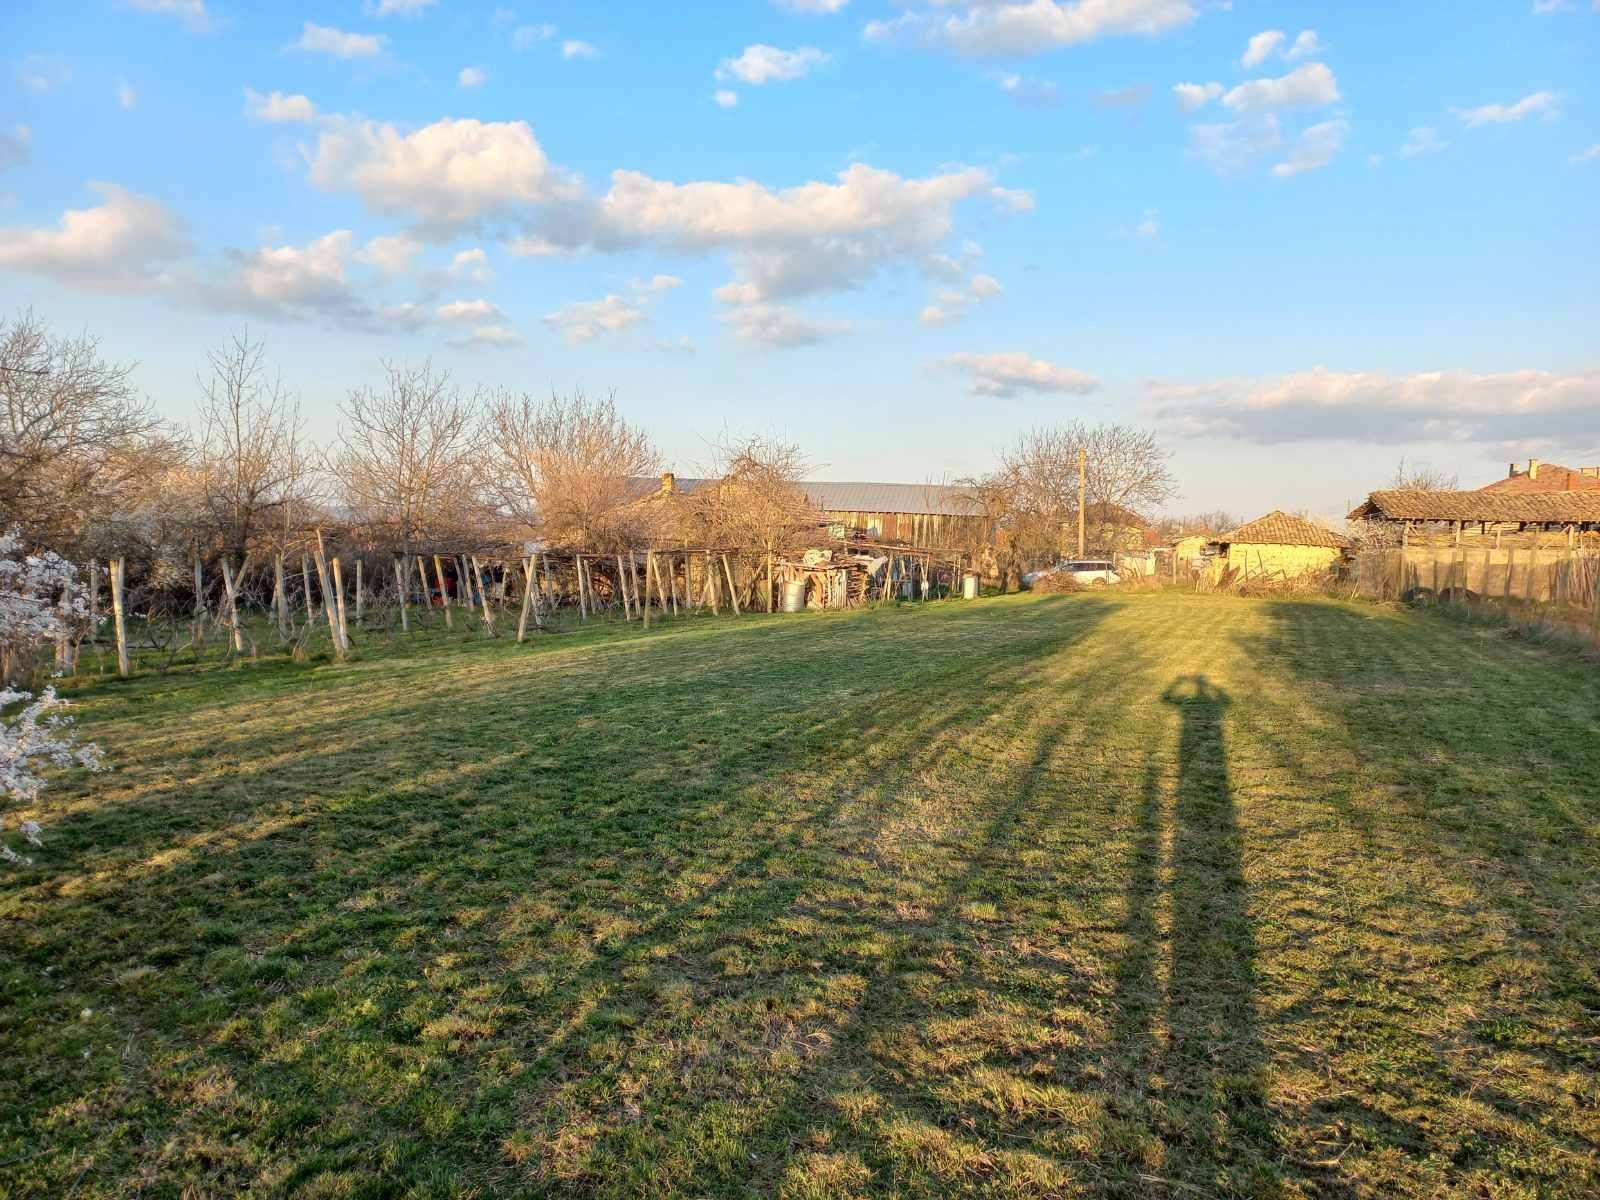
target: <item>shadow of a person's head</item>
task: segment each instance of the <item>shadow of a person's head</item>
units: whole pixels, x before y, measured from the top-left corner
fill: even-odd
[[[1232,702],[1226,691],[1212,682],[1203,674],[1176,677],[1163,694],[1162,699],[1167,704],[1184,705],[1226,706]]]

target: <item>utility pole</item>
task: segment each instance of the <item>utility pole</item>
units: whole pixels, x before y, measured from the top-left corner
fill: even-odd
[[[1077,557],[1081,560],[1085,553],[1085,539],[1086,449],[1080,446],[1078,453],[1078,518]]]

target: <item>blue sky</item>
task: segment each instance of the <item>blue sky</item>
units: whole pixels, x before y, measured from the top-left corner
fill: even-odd
[[[688,473],[723,433],[775,433],[800,443],[822,477],[920,481],[980,473],[1021,429],[1060,419],[1121,420],[1156,427],[1172,451],[1181,509],[1286,507],[1334,514],[1388,478],[1402,455],[1487,483],[1514,457],[1600,464],[1600,0],[1435,4],[1142,0],[766,0],[693,5],[373,0],[302,6],[205,0],[66,1],[0,13],[0,308],[30,307],[61,330],[93,332],[170,416],[192,413],[205,349],[248,324],[324,436],[346,389],[374,380],[380,359],[432,358],[465,385],[606,392]]]

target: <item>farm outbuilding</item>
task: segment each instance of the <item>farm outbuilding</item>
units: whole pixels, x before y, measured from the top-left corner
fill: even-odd
[[[1245,579],[1267,576],[1291,578],[1327,570],[1343,558],[1352,545],[1348,538],[1302,517],[1276,510],[1226,533],[1215,535],[1208,544],[1212,557],[1212,569],[1218,575],[1233,573]]]
[[[1455,545],[1467,540],[1489,538],[1497,546],[1509,538],[1529,539],[1553,533],[1564,534],[1569,541],[1591,542],[1600,531],[1600,490],[1574,488],[1551,492],[1437,491],[1398,489],[1373,491],[1365,502],[1348,514],[1351,520],[1395,528],[1403,542],[1448,540]]]
[[[917,547],[946,547],[981,540],[983,510],[966,489],[949,485],[854,482],[803,481],[799,484],[810,502],[830,525],[862,534],[871,539],[902,542]]]
[[[797,483],[810,505],[817,511],[819,521],[830,526],[840,538],[853,536],[879,542],[896,542],[920,548],[958,547],[983,541],[986,524],[982,508],[965,489],[951,485],[815,481],[807,480]],[[659,479],[632,480],[641,499],[653,502],[691,495],[716,481],[707,479],[682,477],[666,471]]]

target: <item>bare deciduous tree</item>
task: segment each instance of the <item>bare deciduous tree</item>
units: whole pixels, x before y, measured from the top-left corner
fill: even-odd
[[[1079,451],[1083,454],[1083,491],[1088,511],[1100,533],[1146,507],[1160,504],[1171,495],[1174,483],[1166,464],[1168,454],[1149,432],[1118,424],[1090,425],[1075,421],[1037,428],[1022,435],[1002,456],[999,469],[980,483],[987,502],[1005,509],[1003,521],[1014,553],[1022,563],[1045,561],[1058,555],[1070,541],[1067,533],[1076,522],[1079,504]]]
[[[161,438],[162,424],[128,381],[130,366],[105,361],[93,337],[57,338],[30,311],[0,325],[0,515],[18,526],[25,541],[75,553],[95,521],[117,510],[120,492],[149,469],[151,457],[178,451],[176,440]]]
[[[1456,491],[1459,486],[1458,476],[1432,467],[1425,462],[1409,464],[1403,455],[1397,465],[1391,487],[1397,489],[1436,491]]]
[[[771,438],[753,436],[724,442],[719,448],[719,461],[714,471],[715,481],[689,497],[689,514],[699,540],[708,545],[760,548],[767,553],[791,550],[814,541],[819,517],[800,484],[808,466],[798,446]]]
[[[1217,509],[1204,512],[1167,516],[1162,523],[1163,531],[1171,535],[1199,532],[1219,533],[1233,530],[1245,522],[1226,510]]]
[[[384,363],[385,381],[381,388],[362,387],[351,391],[339,410],[343,419],[332,467],[341,493],[356,518],[367,525],[374,539],[408,555],[426,538],[460,532],[475,523],[479,513],[476,486],[480,440],[473,410],[453,385],[447,372],[435,373],[428,361],[417,367]]]
[[[201,431],[198,452],[209,524],[225,553],[239,559],[248,553],[253,539],[283,521],[285,510],[296,499],[305,474],[298,407],[290,401],[279,378],[267,379],[262,342],[251,342],[247,331],[208,355],[212,375],[200,381],[203,398],[200,409]]]
[[[1087,500],[1092,505],[1112,506],[1131,511],[1142,511],[1163,503],[1173,494],[1174,482],[1167,465],[1170,453],[1161,447],[1152,432],[1116,423],[1093,425],[1072,424],[1069,428],[1086,451],[1085,486]]]
[[[496,452],[500,473],[489,480],[489,493],[505,513],[552,544],[611,551],[627,548],[647,537],[648,513],[629,504],[639,498],[639,478],[654,476],[660,460],[646,433],[625,421],[616,411],[613,397],[591,399],[580,392],[568,397],[556,395],[540,400],[526,394],[500,393],[492,402],[485,420],[486,437]]]

